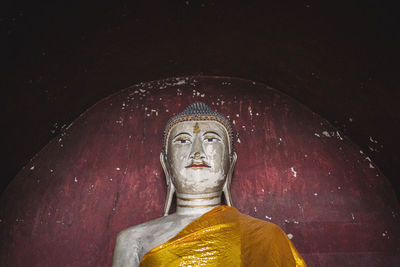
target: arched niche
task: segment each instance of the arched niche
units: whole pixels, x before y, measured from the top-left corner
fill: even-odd
[[[159,161],[163,129],[167,120],[194,101],[203,101],[216,110],[229,116],[236,132],[235,145],[238,161],[232,183],[232,193],[234,204],[241,212],[277,224],[284,229],[310,266],[391,266],[399,263],[399,205],[387,179],[362,151],[324,119],[293,99],[265,85],[242,79],[222,77],[199,77],[174,78],[134,85],[97,103],[77,119],[38,153],[31,161],[13,180],[1,197],[0,225],[1,229],[1,266],[110,266],[116,235],[123,229],[162,216],[166,190],[165,180]]]

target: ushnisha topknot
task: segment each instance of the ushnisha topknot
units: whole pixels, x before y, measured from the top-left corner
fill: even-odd
[[[202,102],[196,102],[186,107],[183,112],[177,114],[168,120],[164,131],[163,140],[163,152],[166,153],[166,148],[170,130],[178,123],[188,121],[214,121],[218,122],[222,124],[226,130],[230,145],[229,150],[230,154],[234,152],[233,139],[233,131],[232,124],[226,116],[221,113],[212,110],[209,106]]]

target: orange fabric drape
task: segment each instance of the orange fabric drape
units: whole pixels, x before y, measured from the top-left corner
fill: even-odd
[[[174,237],[165,243],[153,249],[143,256],[140,266],[144,267],[149,266],[307,266],[301,256],[286,235],[277,225],[242,214],[235,208],[226,206],[219,206],[208,212],[188,225]]]

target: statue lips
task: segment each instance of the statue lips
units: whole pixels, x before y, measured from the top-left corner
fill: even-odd
[[[186,168],[200,168],[204,167],[206,168],[210,168],[212,167],[208,165],[204,162],[192,162],[191,164],[185,167]]]

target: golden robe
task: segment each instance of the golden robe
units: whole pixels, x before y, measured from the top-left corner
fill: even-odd
[[[292,243],[287,236],[277,225],[242,214],[236,208],[225,206],[219,206],[208,212],[192,222],[170,240],[146,253],[142,259],[140,265],[142,267],[153,266],[306,266],[306,264]]]

